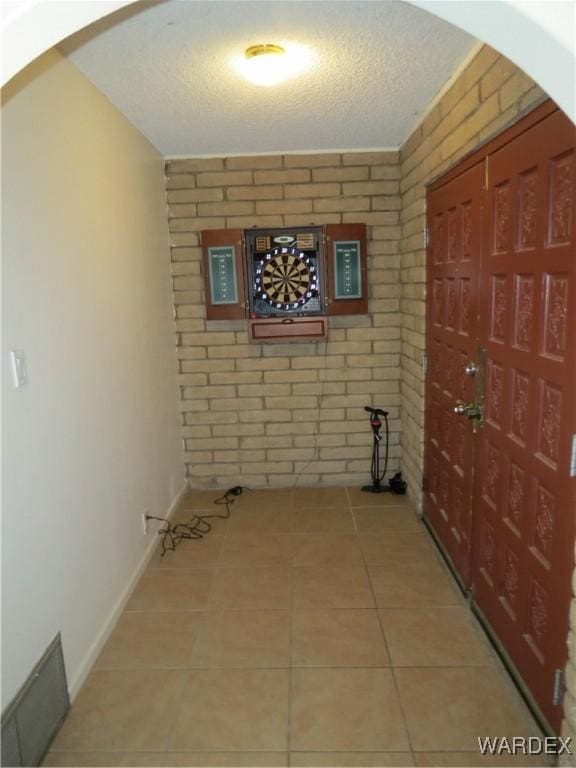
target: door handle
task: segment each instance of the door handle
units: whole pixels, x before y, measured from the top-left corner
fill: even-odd
[[[454,413],[458,415],[464,415],[469,416],[470,412],[475,408],[475,403],[466,403],[458,402],[454,408]]]
[[[483,407],[474,402],[465,403],[459,402],[453,407],[453,412],[457,415],[461,415],[466,417],[473,422],[473,431],[476,432],[478,427],[482,422],[483,418]]]
[[[453,410],[455,414],[459,415],[463,415],[470,419],[482,419],[482,410],[480,406],[473,402],[468,403],[457,403]]]

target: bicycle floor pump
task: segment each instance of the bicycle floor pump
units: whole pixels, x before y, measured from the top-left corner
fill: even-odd
[[[389,437],[388,412],[381,409],[365,406],[364,410],[370,414],[370,424],[373,435],[373,446],[371,462],[371,474],[372,484],[368,485],[362,486],[361,490],[366,492],[377,493],[391,492],[390,486],[382,483],[385,477],[388,465],[389,443]],[[382,426],[382,422],[380,417],[383,417],[385,426],[385,449],[384,468],[382,473],[380,473],[380,444],[382,437],[380,433]]]

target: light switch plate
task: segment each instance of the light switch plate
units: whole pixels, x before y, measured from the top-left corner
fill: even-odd
[[[24,350],[11,350],[12,373],[13,377],[13,383],[15,388],[20,388],[28,383],[28,377]]]

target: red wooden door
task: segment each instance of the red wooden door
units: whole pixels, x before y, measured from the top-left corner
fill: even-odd
[[[549,723],[558,730],[561,718],[561,703],[553,704],[555,673],[566,663],[571,574],[574,567],[574,482],[570,477],[570,459],[575,411],[575,290],[574,127],[558,110],[488,157],[489,178],[482,251],[480,343],[487,351],[485,422],[478,434],[472,568],[473,598]]]
[[[484,174],[484,164],[482,162],[430,193],[428,199],[428,288],[426,405],[424,514],[451,560],[464,586],[468,586],[470,564],[474,443],[473,422],[454,414],[456,402],[471,402],[474,398],[474,380],[465,373],[466,366],[476,358],[478,331],[478,278],[480,259]]]

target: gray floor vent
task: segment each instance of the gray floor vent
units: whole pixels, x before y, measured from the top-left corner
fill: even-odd
[[[13,701],[2,715],[2,726],[1,764],[5,767],[36,766],[40,764],[50,744],[67,713],[70,705],[60,635],[59,633],[49,646],[44,654]]]

